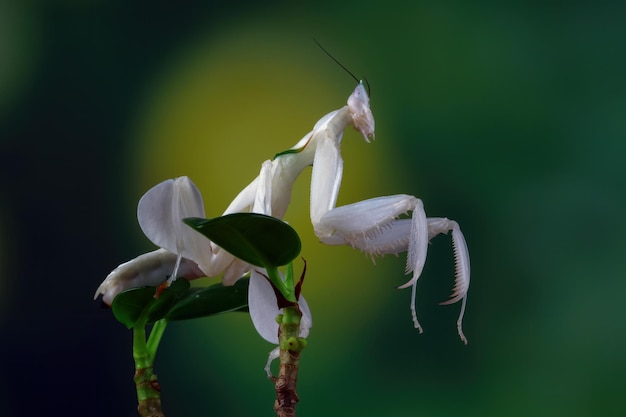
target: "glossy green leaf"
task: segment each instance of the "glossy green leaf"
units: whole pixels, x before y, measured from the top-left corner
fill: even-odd
[[[165,317],[170,309],[188,290],[190,285],[188,281],[184,279],[178,279],[162,292],[158,298],[154,298],[157,287],[142,287],[130,289],[122,292],[115,297],[112,304],[113,313],[117,320],[124,324],[127,328],[131,328],[137,325],[144,326]]]
[[[188,291],[186,295],[175,304],[170,310],[165,317],[168,321],[189,319],[209,316],[232,311],[247,311],[248,299],[247,299],[249,280],[247,277],[239,280],[232,286],[224,286],[220,283],[204,288],[193,288]]]
[[[287,264],[297,257],[301,249],[301,244],[299,236],[293,228],[281,220],[268,216],[256,213],[234,213],[213,219],[187,218],[182,220],[187,224],[207,237],[216,244],[237,257],[253,265],[268,268],[281,266]]]

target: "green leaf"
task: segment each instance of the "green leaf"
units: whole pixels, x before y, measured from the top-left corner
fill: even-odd
[[[188,281],[181,278],[173,282],[171,286],[165,289],[157,299],[153,298],[158,287],[142,287],[130,289],[122,292],[115,297],[112,304],[113,313],[117,320],[130,329],[136,326],[143,326],[154,322],[164,317],[175,303],[179,299],[186,293],[190,285]]]
[[[247,299],[249,280],[247,277],[239,280],[232,286],[224,286],[220,283],[203,288],[193,288],[181,299],[172,307],[165,317],[168,321],[181,320],[204,317],[232,311],[247,311],[248,300]]]
[[[233,255],[253,265],[268,268],[281,266],[287,264],[297,257],[301,249],[300,238],[294,229],[281,220],[268,216],[256,213],[235,213],[212,219],[188,218],[182,220],[187,224]]]

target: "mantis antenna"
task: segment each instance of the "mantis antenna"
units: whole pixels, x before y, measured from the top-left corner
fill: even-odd
[[[361,80],[357,77],[344,65],[328,51],[325,49],[317,39],[313,38],[314,41],[323,52],[327,55],[338,65],[347,73],[358,83],[362,83],[364,81],[367,88],[368,96],[372,97],[371,96],[371,90],[370,85],[367,79]]]

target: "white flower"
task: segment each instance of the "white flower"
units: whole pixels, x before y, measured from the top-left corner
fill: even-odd
[[[256,269],[252,269],[250,279],[249,290],[248,294],[249,300],[249,310],[252,321],[259,335],[269,342],[274,344],[278,344],[278,333],[279,325],[275,318],[284,310],[278,308],[277,299],[273,288],[268,280],[263,276],[264,270],[257,271]],[[299,336],[305,338],[307,337],[312,326],[312,319],[309,307],[303,296],[300,296],[298,302],[302,315],[300,326]]]
[[[225,270],[223,280],[226,285],[231,285],[250,269],[250,265],[236,258],[212,243],[209,239],[185,224],[182,220],[189,217],[205,217],[203,201],[200,191],[187,176],[161,182],[146,192],[138,203],[137,215],[140,227],[148,239],[161,248],[138,257],[119,266],[109,274],[97,290],[94,298],[101,294],[105,303],[110,304],[115,296],[125,289],[142,286],[162,284],[166,280],[172,281],[179,277],[193,279],[205,276],[215,276]],[[275,319],[281,311],[277,305],[277,300],[271,285],[258,271],[252,269],[248,297],[251,318],[259,334],[271,343],[278,344],[278,324]],[[299,304],[303,315],[300,330],[300,337],[307,337],[311,324],[311,313],[305,300],[301,296]]]
[[[283,309],[278,307],[276,295],[272,286],[263,274],[264,270],[258,271],[252,268],[250,279],[248,297],[250,315],[254,326],[257,331],[264,339],[273,344],[278,345],[279,341],[278,333],[279,325],[276,319],[278,315],[282,313]],[[299,331],[299,336],[303,338],[307,337],[312,326],[312,317],[310,309],[304,297],[300,296],[298,302],[299,308],[302,314]],[[280,347],[278,346],[269,353],[267,362],[264,369],[270,379],[273,377],[270,367],[272,362],[279,357]]]
[[[110,305],[115,296],[120,292],[133,287],[160,285],[167,280],[171,282],[180,276],[191,280],[207,275],[201,265],[211,253],[211,245],[209,241],[183,223],[182,219],[188,217],[205,217],[202,197],[198,189],[188,177],[180,177],[162,182],[146,192],[139,201],[137,215],[141,229],[150,240],[162,249],[144,254],[120,265],[109,274],[97,289],[93,299],[102,294],[103,302]]]
[[[189,217],[206,217],[201,192],[188,177],[184,176],[164,181],[147,191],[141,198],[138,204],[137,215],[139,224],[146,237],[156,245],[183,258],[193,260],[206,273],[201,265],[209,263],[212,251],[210,242],[203,236],[185,224],[182,220]],[[176,269],[171,277],[172,281],[177,278]]]

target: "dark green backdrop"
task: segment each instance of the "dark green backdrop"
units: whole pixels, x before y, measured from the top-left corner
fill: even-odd
[[[296,183],[299,192],[287,217],[304,237],[303,255],[310,261],[306,295],[315,317],[309,347],[302,355],[299,415],[624,416],[626,321],[621,295],[624,291],[626,147],[625,6],[618,2],[413,2],[262,2],[56,0],[0,3],[0,414],[4,416],[59,415],[132,416],[135,410],[129,333],[91,298],[96,286],[116,265],[151,248],[133,219],[136,201],[145,190],[160,180],[187,173],[204,189],[208,215],[218,215],[233,195],[255,176],[262,160],[294,144],[321,115],[342,105],[355,84],[314,46],[315,37],[372,86],[372,108],[377,119],[377,140],[368,146],[353,132],[345,137],[346,173],[340,204],[384,194],[407,193],[422,197],[429,215],[454,217],[461,224],[471,250],[472,278],[465,322],[469,345],[465,348],[455,335],[457,307],[438,307],[452,288],[450,243],[444,236],[434,240],[419,288],[418,307],[425,334],[412,330],[408,309],[409,293],[393,290],[403,282],[403,257],[384,259],[374,267],[366,257],[347,248],[320,248],[307,224],[307,178]],[[273,391],[262,370],[270,346],[255,334],[245,314],[169,326],[157,362],[167,416],[271,416]]]

